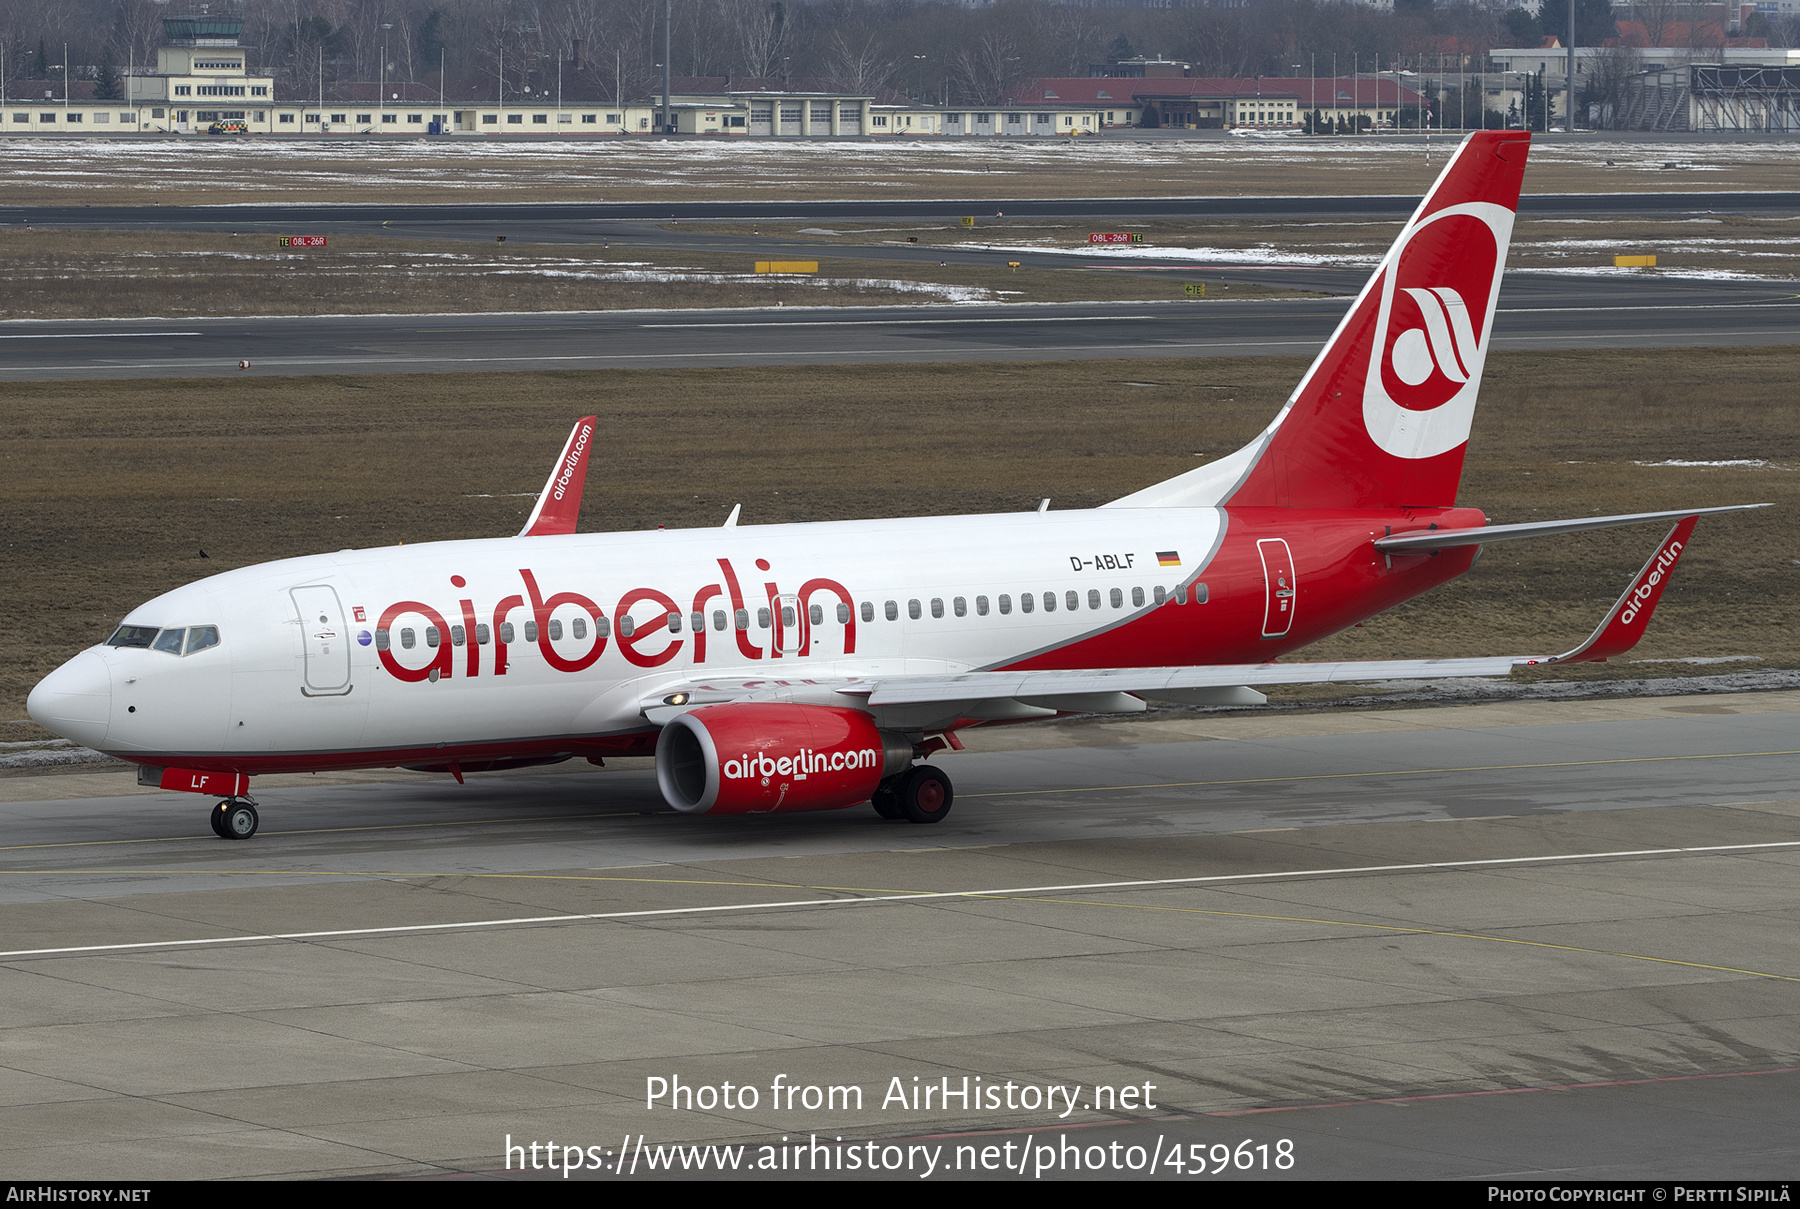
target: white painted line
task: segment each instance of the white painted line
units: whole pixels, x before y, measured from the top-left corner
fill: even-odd
[[[0,951],[0,960],[280,941],[320,940],[610,920],[650,919],[735,912],[927,902],[936,900],[1010,898],[1024,895],[1185,886],[1371,874],[1483,868],[1648,857],[1698,855],[1800,848],[1800,840],[1697,847],[1675,847],[1588,853],[1301,870],[1294,871],[935,892],[911,892],[853,898],[811,899],[613,912],[501,918],[484,920],[290,933],[247,934],[172,940],[10,951]]]
[[[197,337],[204,334],[200,332],[88,332],[82,333],[8,334],[0,335],[0,339],[39,340],[92,338],[114,339],[177,337]]]
[[[1111,352],[1124,358],[1144,349],[1157,356],[1168,355],[1174,350],[1215,350],[1223,348],[1261,348],[1296,347],[1317,350],[1324,339],[1279,341],[1222,340],[1207,342],[1175,342],[1126,346],[1110,344],[1091,346],[1057,345],[1047,350],[996,346],[851,350],[813,349],[683,353],[679,352],[602,355],[533,355],[451,358],[443,357],[277,358],[256,360],[253,368],[261,370],[318,366],[334,367],[371,365],[384,367],[409,364],[526,364],[573,362],[665,362],[738,358],[847,357],[865,356],[902,359],[985,356],[1003,360],[1047,353]],[[35,380],[13,376],[57,371],[118,370],[237,369],[228,361],[170,361],[143,363],[107,361],[71,365],[25,366],[0,370],[0,380]]]
[[[637,325],[640,329],[694,329],[753,328],[893,326],[920,325],[1049,323],[1058,322],[1087,323],[1149,320],[1157,317],[1146,315],[1111,315],[1107,316],[968,317],[947,316],[939,319],[829,320],[784,322],[780,321],[755,321],[704,323],[645,323]]]
[[[1715,304],[1662,304],[1638,306],[1624,305],[1589,307],[1539,307],[1499,308],[1495,314],[1601,313],[1627,315],[1639,312],[1675,311],[1736,310],[1782,309],[1800,306],[1800,301],[1768,301],[1750,300],[1742,302]]]

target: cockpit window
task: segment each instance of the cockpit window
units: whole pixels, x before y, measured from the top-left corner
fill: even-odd
[[[106,645],[125,648],[151,649],[179,656],[190,654],[219,645],[220,640],[218,626],[203,626],[164,628],[125,625],[118,628]]]

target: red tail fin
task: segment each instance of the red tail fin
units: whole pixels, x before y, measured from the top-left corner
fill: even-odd
[[[1529,146],[1529,132],[1499,131],[1472,133],[1454,154],[1276,420],[1253,444],[1226,458],[1115,501],[1110,506],[1214,506],[1222,504],[1332,508],[1453,505],[1459,480]]]
[[[1477,132],[1464,141],[1299,386],[1258,462],[1229,501],[1236,504],[1311,507],[1450,505],[1454,503],[1523,176],[1529,138],[1528,132]]]

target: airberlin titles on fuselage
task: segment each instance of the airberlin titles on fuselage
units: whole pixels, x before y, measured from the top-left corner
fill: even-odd
[[[472,597],[461,597],[449,612],[417,599],[400,600],[382,609],[374,632],[364,629],[355,634],[359,645],[374,645],[382,668],[407,683],[484,674],[482,646],[494,648],[487,674],[506,676],[518,631],[511,619],[523,618],[524,641],[535,644],[552,671],[577,674],[596,664],[612,641],[626,662],[641,668],[661,667],[676,658],[691,640],[693,665],[709,662],[709,637],[716,644],[729,632],[734,644],[723,660],[755,660],[812,654],[814,599],[828,596],[843,632],[842,655],[857,653],[858,604],[843,582],[829,577],[811,577],[790,595],[773,579],[761,581],[761,598],[749,600],[731,558],[718,558],[719,578],[695,591],[686,610],[673,596],[656,588],[636,587],[624,593],[610,612],[590,596],[574,591],[546,592],[531,567],[517,570],[523,592],[502,596],[490,611],[478,607]],[[1135,570],[1136,553],[1094,555],[1077,566],[1077,556],[1068,556],[1073,570]],[[421,666],[409,667],[398,652],[415,648],[413,628],[398,624],[411,615],[424,619],[428,660]],[[586,649],[567,654],[556,645],[563,641],[564,622],[554,614],[570,606],[579,611],[567,623],[570,641],[587,643]],[[749,617],[751,608],[758,611],[757,631],[768,631],[773,646],[766,648],[753,638]],[[658,612],[641,621],[632,618],[633,609],[652,603]],[[1179,566],[1179,556],[1171,552],[1160,557],[1161,567]],[[451,575],[451,588],[467,589],[465,576]],[[755,559],[757,571],[769,573],[770,561]],[[367,615],[363,605],[352,608],[358,622]],[[873,619],[866,604],[861,621]],[[459,671],[456,649],[464,650]],[[397,627],[402,641],[391,641]]]
[[[634,587],[622,595],[610,615],[619,621],[613,626],[606,610],[587,595],[569,590],[545,594],[531,568],[518,570],[524,592],[503,596],[485,618],[470,597],[457,600],[460,625],[447,621],[445,614],[430,604],[412,599],[396,602],[383,609],[373,639],[382,666],[399,680],[413,683],[455,675],[456,647],[465,649],[463,676],[482,675],[482,634],[490,634],[494,650],[491,675],[507,675],[514,613],[530,618],[525,640],[535,642],[546,663],[555,671],[575,674],[593,666],[613,640],[622,658],[640,668],[655,668],[674,660],[689,640],[674,635],[684,608],[670,595],[652,587]],[[775,580],[762,582],[764,597],[754,607],[768,610],[776,650],[798,656],[809,655],[812,637],[805,615],[815,595],[828,594],[843,605],[844,655],[856,653],[856,618],[852,593],[837,580],[818,576],[804,582],[794,595],[798,608],[792,623],[785,623],[778,601],[785,595]],[[745,593],[730,558],[718,558],[719,580],[701,587],[693,596],[690,612],[701,621],[691,627],[694,664],[707,662],[709,633],[703,621],[711,603],[730,601],[730,625],[714,629],[714,635],[733,634],[737,656],[758,661],[768,653],[750,637]],[[389,638],[397,620],[411,613],[423,617],[429,625],[427,649],[436,651],[422,668],[402,664]],[[570,627],[572,639],[584,642],[590,618],[593,638],[587,650],[571,658],[556,649],[562,626],[552,614],[567,605],[581,610]],[[650,602],[659,612],[639,625],[632,617],[632,610]],[[645,649],[664,630],[668,641],[656,649]],[[465,577],[454,575],[449,582],[458,590],[467,587]],[[771,570],[767,559],[755,560],[759,572]],[[367,646],[371,638],[365,630],[357,640]],[[460,642],[452,639],[452,629],[460,631]]]

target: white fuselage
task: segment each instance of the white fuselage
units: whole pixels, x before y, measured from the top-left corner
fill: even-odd
[[[103,645],[85,651],[35,690],[31,709],[60,719],[59,731],[98,749],[146,763],[205,757],[310,758],[313,766],[377,762],[386,754],[552,741],[645,732],[644,700],[693,683],[939,673],[998,667],[1139,618],[1202,569],[1221,541],[1226,514],[1206,507],[1053,512],[457,541],[338,552],[230,571],[159,596],[132,611],[124,624],[146,627],[218,626],[218,645],[187,655]],[[1140,664],[1169,661],[1147,649]]]

